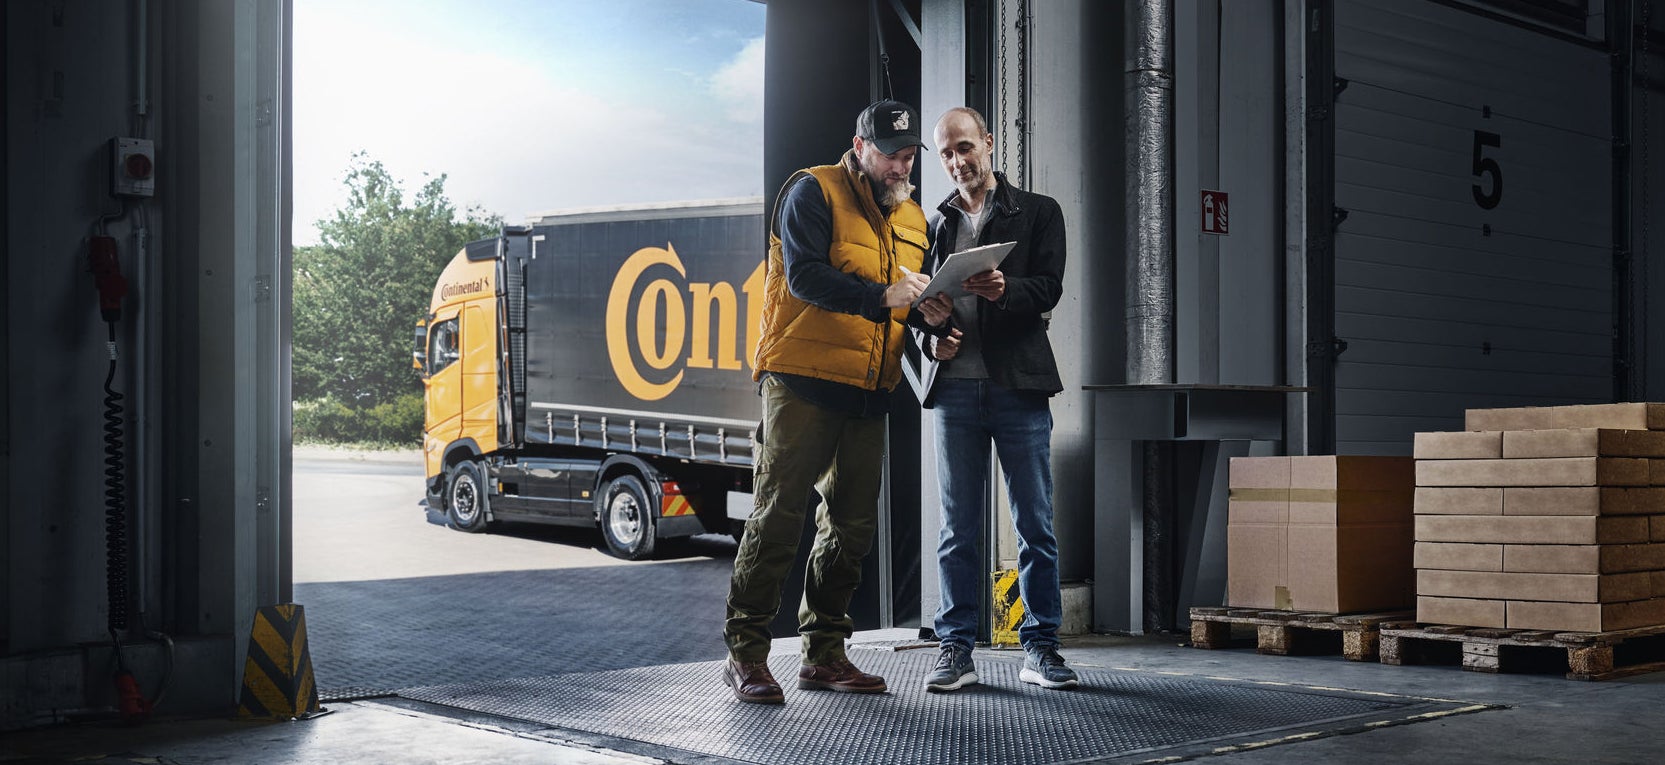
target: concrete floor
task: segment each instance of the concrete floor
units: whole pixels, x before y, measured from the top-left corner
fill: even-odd
[[[1566,680],[1558,675],[1491,675],[1464,671],[1454,666],[1397,666],[1348,662],[1338,657],[1281,657],[1257,655],[1252,648],[1206,651],[1182,646],[1183,638],[1090,636],[1071,639],[1063,652],[1075,666],[1276,682],[1457,700],[1503,708],[1210,756],[1203,760],[1234,765],[1250,763],[1458,762],[1467,763],[1665,763],[1665,672],[1595,683]],[[313,719],[282,723],[221,720],[156,720],[134,727],[92,723],[10,733],[0,744],[0,763],[158,763],[164,765],[223,763],[622,763],[712,761],[702,756],[655,758],[604,750],[555,729],[539,729],[398,698],[327,703],[330,713]],[[726,689],[713,680],[710,696],[691,703],[734,704]],[[896,639],[912,632],[883,631],[858,635],[858,640]],[[777,641],[776,651],[795,651],[796,640]],[[890,678],[893,684],[919,682],[919,678]]]

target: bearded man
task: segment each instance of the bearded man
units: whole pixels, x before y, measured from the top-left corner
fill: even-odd
[[[838,163],[799,170],[783,186],[772,215],[762,314],[753,368],[763,399],[761,426],[754,452],[754,508],[737,551],[726,610],[724,680],[741,702],[779,704],[785,699],[767,664],[771,636],[768,628],[780,607],[782,584],[795,559],[812,488],[821,497],[798,617],[803,646],[798,689],[880,694],[888,690],[884,678],[861,671],[848,660],[844,647],[854,628],[847,609],[875,534],[890,393],[900,379],[906,324],[927,328],[923,315],[909,309],[929,281],[919,273],[928,245],[926,218],[912,194],[911,173],[921,142],[918,112],[906,104],[886,99],[861,111],[851,147]]]

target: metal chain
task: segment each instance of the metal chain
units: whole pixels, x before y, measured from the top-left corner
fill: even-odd
[[[1019,48],[1018,59],[1018,76],[1019,110],[1014,121],[1016,131],[1017,181],[1024,189],[1033,186],[1027,174],[1028,165],[1026,147],[1026,141],[1028,128],[1029,94],[1027,67],[1029,33],[1031,24],[1029,0],[1020,0],[1019,9],[1020,16],[1017,22]]]
[[[1001,160],[1011,155],[1008,133],[1004,126],[1010,113],[1008,108],[1007,45],[1008,34],[1006,21],[1007,17],[1006,11],[1009,0],[995,0],[999,9],[998,16],[999,56],[996,76],[999,82],[999,95],[998,112],[995,118],[1002,127],[998,131]]]
[[[1027,64],[1030,21],[1029,0],[995,0],[998,4],[999,64],[997,75],[999,79],[998,112],[993,123],[1000,126],[996,132],[1002,161],[1007,169],[1008,177],[1022,187],[1030,186],[1027,174],[1028,88]],[[1015,65],[1008,50],[1008,40],[1015,35],[1017,39],[1017,53]],[[1008,6],[1016,5],[1018,20],[1008,24]],[[1010,92],[1016,79],[1016,107],[1014,111]]]

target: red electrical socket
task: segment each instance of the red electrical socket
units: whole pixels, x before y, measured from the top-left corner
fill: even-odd
[[[118,708],[123,721],[129,724],[135,724],[143,721],[151,714],[154,703],[144,698],[138,686],[136,678],[128,671],[119,671],[114,679],[118,700]]]
[[[89,243],[88,269],[95,277],[102,317],[107,323],[120,320],[121,302],[127,292],[127,283],[120,270],[116,241],[112,236],[92,236]]]

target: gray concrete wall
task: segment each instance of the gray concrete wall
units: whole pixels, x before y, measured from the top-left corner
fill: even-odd
[[[102,417],[107,356],[106,335],[87,262],[88,239],[101,216],[119,207],[107,196],[108,138],[133,133],[132,38],[126,4],[20,2],[6,4],[7,222],[6,334],[12,361],[7,367],[7,465],[21,480],[6,482],[6,582],[3,614],[7,652],[20,652],[101,639],[105,629]],[[130,221],[108,226],[131,258]],[[132,323],[123,323],[117,337],[124,351],[132,342]],[[119,363],[123,381],[134,367],[134,359],[124,356]]]
[[[4,466],[6,480],[0,528],[5,564],[0,585],[0,668],[7,679],[0,702],[6,722],[35,721],[59,708],[95,709],[110,703],[106,582],[106,480],[103,388],[110,357],[92,278],[85,269],[89,235],[102,230],[115,238],[129,290],[117,331],[118,363],[112,386],[122,394],[123,495],[127,505],[127,594],[140,617],[130,622],[126,655],[148,688],[160,683],[160,644],[139,630],[162,631],[177,639],[176,684],[164,710],[226,709],[236,701],[242,653],[254,607],[286,597],[278,566],[288,480],[281,457],[287,444],[287,220],[280,192],[286,165],[282,30],[287,3],[191,0],[110,3],[94,0],[23,0],[6,4],[6,279]],[[109,140],[119,135],[151,138],[157,146],[157,196],[124,206],[109,195]]]
[[[1031,189],[1058,199],[1066,222],[1068,258],[1063,297],[1053,313],[1050,333],[1066,390],[1051,401],[1055,424],[1052,448],[1055,486],[1055,528],[1060,541],[1060,576],[1066,582],[1092,578],[1096,547],[1093,536],[1093,509],[1097,500],[1092,467],[1092,416],[1090,399],[1082,385],[1120,381],[1124,346],[1121,317],[1124,298],[1122,102],[1122,16],[1118,5],[1084,1],[1033,3],[1028,175]]]

